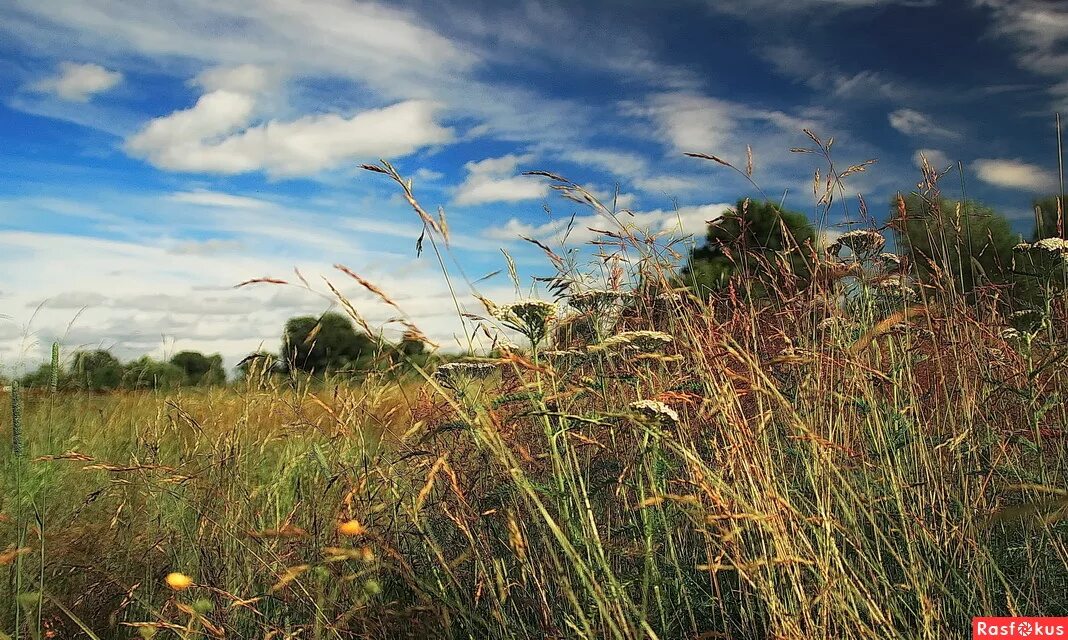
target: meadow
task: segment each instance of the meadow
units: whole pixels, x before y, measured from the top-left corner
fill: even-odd
[[[677,270],[684,245],[628,227],[625,215],[559,176],[545,175],[561,194],[604,215],[606,225],[590,260],[543,246],[553,272],[541,300],[485,301],[484,312],[464,319],[496,342],[483,354],[372,372],[358,383],[342,376],[309,377],[250,370],[243,380],[221,387],[97,394],[43,389],[5,395],[0,427],[3,593],[12,595],[0,611],[6,637],[465,638],[947,638],[967,636],[973,615],[1064,615],[1068,610],[1068,402],[1068,319],[1062,266],[1042,271],[1030,295],[1040,303],[1022,315],[997,284],[964,287],[951,269],[897,262],[883,244],[901,245],[901,225],[861,226],[823,247],[799,244],[760,254],[734,253],[735,277],[723,289],[695,290]],[[425,226],[428,252],[447,252],[446,222],[426,213],[401,177],[387,163],[367,168],[395,179]],[[1051,243],[1018,247],[1017,260],[1063,262],[1068,252]],[[819,203],[828,208],[842,200],[844,175],[835,174]],[[938,173],[927,167],[925,197],[935,191]],[[790,256],[808,265],[800,278]],[[342,299],[358,327],[363,318]]]

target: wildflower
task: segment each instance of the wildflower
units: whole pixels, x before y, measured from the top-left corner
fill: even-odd
[[[911,287],[907,278],[900,274],[892,274],[877,280],[874,284],[883,295],[899,295],[906,298],[912,298],[916,297],[916,291]]]
[[[1032,251],[1038,250],[1050,253],[1055,255],[1059,254],[1063,258],[1068,258],[1068,240],[1054,237],[1050,237],[1035,242],[1030,247]]]
[[[626,331],[610,337],[597,344],[590,347],[590,351],[636,351],[646,353],[657,352],[674,342],[674,338],[669,334],[657,331],[641,330],[639,331]]]
[[[830,330],[836,328],[846,328],[850,323],[848,320],[840,316],[831,316],[823,320],[817,325],[819,329],[826,330]]]
[[[366,528],[358,521],[354,519],[338,524],[338,532],[342,535],[351,537],[360,536],[367,532]]]
[[[599,289],[592,289],[571,294],[568,298],[570,306],[583,313],[594,313],[605,310],[610,307],[620,298],[620,294],[614,291]]]
[[[658,421],[665,426],[677,426],[680,420],[678,414],[672,408],[661,402],[653,400],[641,400],[629,403],[628,407],[646,419]]]
[[[876,258],[885,271],[892,272],[898,270],[903,266],[903,261],[901,256],[891,253],[880,253]]]
[[[838,256],[843,248],[849,248],[856,257],[868,257],[879,252],[885,244],[885,238],[876,231],[868,230],[855,230],[846,233],[839,237],[827,248],[827,253]]]
[[[1068,240],[1053,237],[1040,240],[1033,243],[1021,243],[1016,245],[1013,249],[1014,252],[1027,254],[1032,260],[1045,261],[1049,261],[1051,266],[1061,262],[1068,262]]]
[[[165,578],[166,583],[173,591],[181,591],[193,586],[194,582],[189,576],[178,572],[171,572]]]
[[[494,316],[505,325],[517,331],[525,336],[535,345],[543,339],[547,333],[549,325],[556,316],[557,310],[556,305],[550,302],[534,299],[528,299],[497,307],[493,312]]]

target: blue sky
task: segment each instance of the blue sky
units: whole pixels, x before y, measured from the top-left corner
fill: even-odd
[[[473,280],[504,266],[503,247],[526,276],[548,270],[520,233],[555,245],[570,214],[581,216],[571,244],[591,239],[597,218],[552,194],[543,180],[518,175],[526,169],[552,170],[607,196],[615,190],[639,227],[700,235],[706,221],[740,197],[758,195],[740,176],[681,154],[686,151],[712,153],[744,166],[747,144],[753,148],[756,182],[771,196],[812,215],[811,177],[819,159],[786,151],[806,143],[802,127],[835,139],[835,159],[841,167],[876,157],[876,165],[847,184],[882,222],[893,192],[915,188],[919,151],[940,165],[963,162],[964,174],[946,178],[946,195],[967,194],[1003,211],[1027,234],[1032,198],[1056,190],[1057,160],[1053,113],[1068,108],[1068,5],[1026,0],[710,0],[579,2],[354,2],[350,0],[168,1],[10,0],[0,7],[0,335],[0,365],[13,370],[36,363],[57,337],[70,347],[104,346],[125,358],[195,348],[224,354],[230,363],[260,346],[275,350],[284,318],[326,309],[324,276],[348,293],[371,322],[382,325],[397,314],[330,267],[342,262],[395,296],[412,320],[447,349],[464,342],[449,292],[431,257],[413,255],[420,224],[392,184],[357,167],[387,157],[412,180],[426,209],[444,208],[453,234],[453,268]],[[296,267],[320,294],[293,288],[231,288],[247,278],[270,276],[293,280]],[[517,294],[503,275],[477,284],[481,294],[504,300]],[[859,220],[855,198],[833,210],[831,233]],[[468,287],[461,286],[461,304],[477,312]]]

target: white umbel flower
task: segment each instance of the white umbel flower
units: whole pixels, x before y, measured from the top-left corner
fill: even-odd
[[[1068,260],[1068,240],[1054,237],[1039,240],[1033,243],[1020,243],[1013,247],[1013,251],[1019,253],[1028,253],[1034,255],[1040,255]]]
[[[601,289],[591,289],[589,290],[573,293],[568,298],[569,304],[578,311],[585,313],[593,313],[610,308],[620,297],[619,292]]]
[[[840,254],[842,248],[848,248],[852,250],[853,254],[859,257],[869,257],[881,251],[885,244],[885,238],[876,231],[868,230],[855,230],[846,233],[835,240],[827,249],[828,253],[836,256]]]
[[[550,323],[556,318],[557,308],[554,303],[536,299],[527,299],[500,306],[493,310],[493,315],[505,325],[524,335],[535,344],[545,337],[548,332]]]
[[[646,400],[631,402],[628,406],[631,410],[647,419],[654,420],[658,420],[662,425],[669,426],[675,426],[679,424],[680,420],[679,415],[672,408],[661,402],[653,400]]]

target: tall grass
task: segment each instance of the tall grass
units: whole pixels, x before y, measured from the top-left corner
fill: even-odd
[[[1042,331],[1004,332],[1010,321],[996,289],[961,297],[950,278],[909,294],[876,255],[854,245],[847,261],[811,246],[793,248],[811,261],[814,276],[807,286],[771,262],[751,273],[771,295],[748,297],[737,287],[701,300],[677,287],[675,244],[645,236],[583,189],[557,176],[544,174],[563,195],[591,207],[614,225],[600,241],[601,256],[588,271],[546,245],[559,305],[502,306],[486,300],[486,314],[465,319],[496,337],[505,326],[526,340],[456,368],[371,376],[358,387],[338,378],[317,382],[257,374],[232,389],[102,395],[62,394],[28,400],[23,421],[28,450],[38,453],[15,485],[3,487],[5,516],[26,502],[40,509],[39,555],[8,551],[27,565],[15,575],[40,575],[41,620],[7,619],[6,628],[27,634],[196,637],[761,638],[940,638],[961,636],[974,615],[1053,615],[1068,610],[1068,546],[1066,542],[1066,321],[1063,289],[1049,288]],[[372,167],[400,182],[439,256],[447,250],[446,221],[428,216],[392,166]],[[824,206],[845,190],[832,164]],[[13,540],[12,523],[5,518],[0,530]]]

